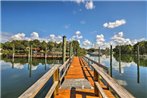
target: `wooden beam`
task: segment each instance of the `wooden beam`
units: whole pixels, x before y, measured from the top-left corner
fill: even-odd
[[[108,98],[108,96],[107,96],[102,88],[98,82],[95,82],[95,84],[98,90],[102,97],[103,98]]]
[[[59,69],[58,69],[54,72],[53,77],[53,83],[58,82],[59,82]],[[58,83],[54,91],[54,95],[55,97],[57,93],[58,94],[59,85]]]
[[[38,80],[28,89],[22,94],[18,97],[20,98],[34,98],[36,95],[46,83],[54,73],[59,67],[61,65],[56,65],[54,66],[46,73]]]
[[[91,59],[85,56],[84,57],[86,60],[87,58],[89,62],[90,61],[97,65],[101,67],[107,71],[109,69],[107,67]]]
[[[58,84],[58,81],[54,82],[54,83],[45,97],[46,98],[51,98],[51,97],[55,90]]]
[[[105,72],[103,68],[100,67],[95,64],[90,65],[96,70],[96,71],[106,82],[113,90],[120,98],[135,98],[135,97],[120,85],[110,76]]]

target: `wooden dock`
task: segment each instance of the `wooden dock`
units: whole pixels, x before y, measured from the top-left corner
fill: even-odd
[[[95,95],[94,91],[94,87],[93,76],[94,71],[92,71],[83,59],[78,57],[74,57],[72,62],[70,66],[68,71],[67,72],[67,76],[66,74],[65,79],[59,90],[59,94],[54,97],[56,98],[99,98],[99,97]],[[103,92],[107,93],[108,97],[109,98],[115,98],[112,93],[108,90],[107,90],[105,86],[102,85],[104,90],[106,90]]]
[[[37,94],[44,86],[48,80],[52,77],[53,77],[53,83],[50,89],[45,96],[45,98],[51,98],[52,95],[53,97],[54,98],[135,98],[130,93],[116,82],[107,72],[108,72],[107,67],[104,66],[94,61],[89,58],[85,57],[77,57],[73,56],[67,60],[62,66],[57,65],[53,67],[44,75],[20,96],[19,98],[34,98]]]

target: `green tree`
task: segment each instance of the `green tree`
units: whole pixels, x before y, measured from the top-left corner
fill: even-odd
[[[54,42],[50,42],[52,41],[48,42],[47,46],[48,46],[49,51],[53,51],[52,50],[54,47]]]

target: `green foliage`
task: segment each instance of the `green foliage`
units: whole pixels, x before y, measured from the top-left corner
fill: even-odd
[[[135,44],[133,48],[133,52],[136,53],[137,51],[137,46],[139,45],[140,54],[142,55],[143,54],[147,54],[147,41],[143,41],[141,42],[137,42],[139,43]]]
[[[138,63],[138,59],[136,55],[132,55],[128,54],[127,56],[127,54],[123,54],[122,56],[121,54],[121,62],[127,62],[125,63],[135,62],[137,64]],[[143,66],[147,66],[147,58],[141,57],[140,58],[140,64],[138,65]],[[119,55],[117,54],[115,54],[113,55],[115,59],[119,62]]]
[[[77,56],[82,56],[86,55],[86,50],[83,48],[79,48],[77,54]]]
[[[90,52],[94,52],[98,49],[92,48],[91,48],[86,51]]]
[[[37,52],[38,51],[39,52],[43,52],[41,53],[47,52],[46,49],[46,47],[49,52],[52,51],[60,51],[61,53],[62,49],[62,41],[61,43],[51,42],[51,41],[47,43],[44,41],[40,42],[40,41],[36,39],[31,41],[23,40],[15,40],[11,42],[9,42],[1,43],[2,52],[4,55],[11,54],[12,54],[13,50],[13,47],[15,47],[15,53],[23,53],[21,54],[26,53],[24,54],[28,53],[30,46],[32,45],[33,48],[38,48]],[[81,56],[86,54],[86,50],[81,48],[80,49],[80,45],[79,42],[74,40],[73,42],[72,40],[72,44],[74,53],[78,54],[77,55],[77,56]],[[69,53],[69,43],[67,40],[66,45],[67,51],[65,52]]]
[[[143,54],[147,54],[147,41],[141,41],[143,42],[139,42],[133,46],[129,45],[125,45],[117,46],[113,49],[114,53],[118,54],[119,52],[119,47],[121,47],[121,54],[133,54],[137,53],[137,48],[139,44],[139,46],[140,54],[143,55]]]
[[[81,48],[79,42],[75,40],[72,41],[73,51],[76,56],[82,56],[86,55],[86,50],[83,48]]]

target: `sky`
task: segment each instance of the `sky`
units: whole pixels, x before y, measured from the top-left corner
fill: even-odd
[[[107,46],[111,43],[112,44],[134,44],[139,41],[147,39],[147,29],[146,31],[147,23],[147,18],[146,20],[147,12],[147,2],[145,1],[92,1],[77,0],[73,1],[2,1],[1,4],[1,42],[4,42],[14,40],[31,40],[36,39],[48,41],[53,41],[62,42],[62,36],[66,36],[68,41],[74,40],[78,40],[81,46],[85,48],[95,47],[100,46]]]

